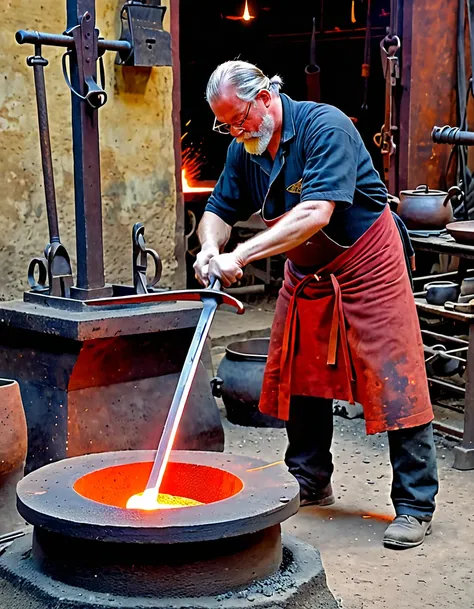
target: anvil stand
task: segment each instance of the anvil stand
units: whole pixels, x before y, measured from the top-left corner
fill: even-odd
[[[66,47],[69,60],[72,109],[77,265],[77,283],[69,289],[69,297],[52,295],[47,287],[41,285],[24,294],[24,300],[0,303],[0,377],[15,379],[19,382],[28,425],[28,450],[26,473],[64,457],[104,451],[156,448],[179,374],[199,316],[200,307],[189,303],[146,304],[92,309],[86,305],[88,300],[156,289],[146,285],[146,256],[151,252],[145,248],[142,225],[136,224],[133,232],[136,242],[133,253],[134,287],[106,285],[104,274],[98,116],[99,107],[106,101],[106,95],[97,82],[97,62],[106,50],[118,52],[117,63],[139,66],[171,65],[170,36],[161,29],[164,9],[158,0],[128,1],[120,13],[124,22],[121,40],[102,40],[95,26],[95,0],[67,0],[67,29],[64,35],[19,31],[16,40],[21,44]],[[201,364],[189,398],[175,447],[204,450],[224,450],[223,431],[217,407],[210,390],[207,373]],[[155,261],[155,280],[161,272],[159,259],[151,254]]]

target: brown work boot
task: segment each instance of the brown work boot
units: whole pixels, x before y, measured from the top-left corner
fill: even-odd
[[[383,543],[385,547],[396,549],[403,549],[415,547],[422,544],[426,535],[431,534],[432,527],[430,521],[419,521],[416,517],[409,515],[398,515],[386,529],[383,539]]]
[[[329,483],[326,487],[316,494],[308,494],[300,491],[300,507],[311,506],[311,505],[322,506],[327,506],[331,505],[335,503],[335,499],[333,493],[331,484]]]

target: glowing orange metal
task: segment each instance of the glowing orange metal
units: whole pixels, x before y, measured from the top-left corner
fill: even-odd
[[[139,509],[151,511],[159,509],[170,509],[184,507],[189,507],[203,505],[202,502],[183,497],[160,493],[156,495],[155,489],[148,489],[143,492],[134,495],[129,498],[126,505],[127,509]]]

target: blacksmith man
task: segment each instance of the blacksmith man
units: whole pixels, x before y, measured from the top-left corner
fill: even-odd
[[[286,252],[285,281],[278,298],[260,404],[261,411],[286,420],[289,443],[285,458],[289,471],[299,480],[302,505],[331,505],[334,501],[331,485],[333,466],[330,450],[333,430],[332,399],[355,401],[363,404],[367,434],[387,431],[393,475],[391,494],[396,516],[383,535],[386,547],[410,548],[419,545],[430,532],[438,483],[432,424],[433,415],[429,397],[420,330],[399,232],[387,203],[387,192],[355,127],[348,117],[330,105],[294,101],[280,92],[282,81],[278,76],[269,79],[254,65],[240,61],[229,61],[217,67],[208,81],[206,97],[215,116],[214,130],[234,136],[228,150],[225,168],[208,202],[198,233],[202,248],[194,265],[198,278],[207,285],[209,275],[219,276],[226,287],[242,277],[242,268],[252,261]],[[232,225],[259,210],[268,229],[238,246],[232,253],[221,253],[231,234]]]

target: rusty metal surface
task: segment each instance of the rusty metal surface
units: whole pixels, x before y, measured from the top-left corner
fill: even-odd
[[[141,294],[119,297],[94,299],[87,302],[87,306],[92,307],[112,306],[173,301],[200,301],[204,298],[215,298],[218,305],[225,304],[235,308],[238,314],[243,314],[245,309],[242,303],[232,296],[224,292],[210,288],[205,289],[178,290],[170,291],[164,291],[155,293]]]
[[[110,310],[94,309],[86,314],[38,307],[15,301],[0,306],[0,376],[18,379],[27,416],[29,447],[27,465],[29,471],[72,454],[113,450],[156,448],[160,433],[181,366],[201,309],[191,303],[175,304],[167,303]],[[179,448],[223,451],[223,431],[217,407],[211,395],[208,374],[203,370],[191,392],[192,398],[186,410],[179,440]]]
[[[399,170],[399,189],[412,188],[421,183],[426,183],[432,188],[444,188],[443,179],[449,154],[449,147],[436,146],[431,140],[431,130],[435,124],[456,124],[456,105],[455,94],[456,72],[456,42],[457,0],[406,0],[403,4],[402,57],[401,82],[403,89],[400,111]],[[420,35],[421,32],[429,32],[429,35]]]
[[[146,543],[165,544],[199,542],[244,535],[257,532],[280,523],[296,513],[299,505],[299,486],[295,478],[281,465],[264,468],[267,464],[262,460],[218,453],[178,451],[171,452],[170,463],[185,464],[215,468],[236,477],[243,482],[242,490],[226,499],[198,507],[161,511],[144,512],[140,510],[129,510],[88,499],[72,489],[78,480],[86,475],[103,469],[116,467],[113,473],[116,484],[131,484],[128,478],[118,476],[120,467],[147,462],[150,471],[155,451],[124,451],[120,452],[88,455],[69,459],[48,465],[24,478],[17,488],[19,513],[32,525],[68,536],[85,539],[100,539],[110,542]],[[130,485],[130,496],[139,490]]]

